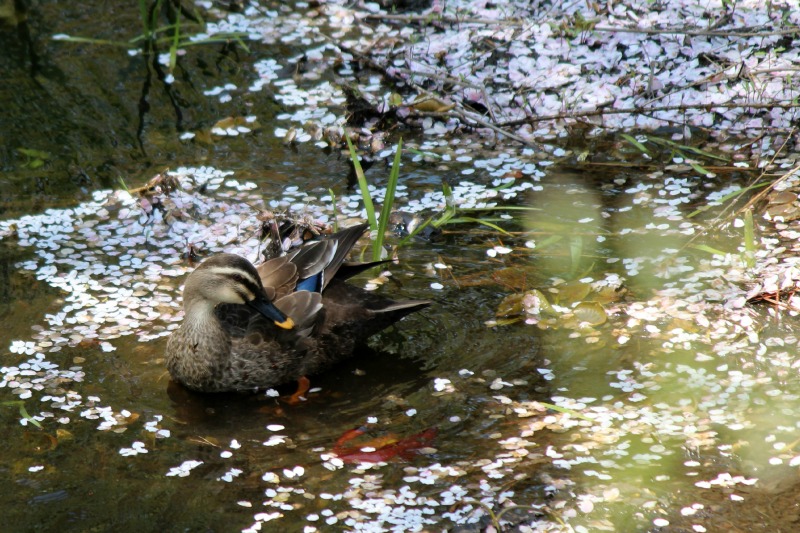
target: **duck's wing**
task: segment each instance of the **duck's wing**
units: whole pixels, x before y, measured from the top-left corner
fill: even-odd
[[[267,296],[270,301],[274,301],[283,297],[295,291],[299,276],[298,268],[290,259],[287,255],[264,262],[256,268]]]
[[[356,243],[369,227],[366,223],[350,227],[338,232],[307,243],[287,256],[297,268],[299,277],[297,290],[306,290],[316,292],[324,290],[333,278]]]
[[[240,354],[249,353],[247,358],[271,367],[273,373],[287,376],[286,380],[294,379],[303,374],[298,369],[307,351],[314,347],[313,335],[316,330],[317,323],[323,320],[324,312],[320,313],[323,307],[321,294],[307,291],[298,291],[285,296],[274,302],[276,307],[293,320],[295,326],[290,329],[282,329],[259,314],[253,313],[245,329],[238,337],[238,350]]]
[[[318,331],[322,333],[331,332],[341,335],[350,335],[359,342],[396,322],[407,315],[426,307],[433,303],[428,300],[394,300],[343,282],[337,279],[322,296],[325,309],[324,319],[319,326]]]
[[[338,246],[336,252],[332,260],[326,267],[324,273],[324,281],[323,288],[325,288],[335,276],[341,266],[352,250],[355,245],[368,229],[370,224],[364,223],[343,230],[331,235],[329,238],[338,241]]]
[[[287,256],[297,269],[299,278],[298,283],[298,290],[304,290],[320,292],[324,286],[325,271],[327,267],[334,259],[339,246],[337,241],[329,239],[314,241],[304,245]]]
[[[323,307],[321,294],[317,292],[303,291],[299,291],[282,297],[274,303],[283,313],[294,321],[297,336],[307,336],[311,334],[318,317],[318,314]]]

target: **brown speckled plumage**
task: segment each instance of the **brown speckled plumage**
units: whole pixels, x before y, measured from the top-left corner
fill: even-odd
[[[256,268],[244,258],[230,254],[215,255],[203,262],[187,279],[184,290],[184,321],[168,340],[166,351],[167,367],[174,380],[194,390],[209,392],[254,390],[276,386],[323,370],[351,355],[357,344],[412,312],[430,304],[426,300],[394,301],[345,283],[344,279],[361,270],[362,265],[346,265],[343,261],[368,226],[358,225],[306,244],[288,255],[267,261]],[[287,316],[294,325],[290,330],[278,326]]]

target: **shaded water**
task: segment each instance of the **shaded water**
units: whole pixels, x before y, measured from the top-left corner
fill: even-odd
[[[534,339],[521,328],[514,332],[487,330],[482,321],[492,314],[498,291],[475,288],[443,291],[433,310],[407,320],[396,330],[380,336],[380,350],[367,351],[330,372],[314,378],[313,385],[322,389],[297,407],[267,396],[219,395],[206,396],[190,393],[168,382],[162,363],[164,340],[142,343],[129,336],[113,341],[116,351],[107,353],[89,343],[64,350],[47,359],[65,368],[79,362],[87,378],[71,386],[88,400],[82,408],[97,404],[131,411],[134,418],[111,431],[97,432],[97,423],[80,419],[56,429],[46,422],[45,430],[19,426],[16,406],[7,405],[0,414],[13,429],[3,444],[7,467],[16,484],[6,499],[6,519],[15,529],[76,530],[113,527],[134,530],[182,529],[235,530],[248,526],[260,507],[266,485],[260,476],[301,465],[307,474],[296,484],[309,494],[336,493],[345,488],[350,475],[323,469],[319,452],[329,450],[342,433],[375,417],[377,431],[408,436],[458,416],[460,420],[441,428],[437,443],[450,442],[436,457],[467,460],[495,423],[484,420],[483,404],[493,401],[483,394],[431,402],[429,385],[436,376],[456,374],[463,367],[474,368],[490,380],[496,376],[531,375],[523,359],[534,361]],[[46,286],[28,293],[27,313],[32,323],[40,323],[43,314],[56,312],[61,305]],[[299,506],[299,516],[287,511],[281,528],[295,529],[305,522],[302,516],[328,508],[327,502],[318,497]],[[409,463],[400,461],[380,471],[386,486],[400,485]],[[172,431],[168,439],[157,439],[141,426],[155,415],[165,416],[160,426]],[[431,255],[427,246],[408,248],[399,273]],[[204,462],[186,478],[167,478],[164,473],[190,459]],[[132,458],[119,455],[134,441],[143,441],[149,453]],[[14,323],[4,342],[28,336],[29,323]],[[441,255],[465,254],[460,244],[438,244]],[[427,294],[418,283],[405,283],[404,294],[410,296]],[[233,467],[244,473],[231,483],[218,480]],[[275,435],[285,435],[286,441],[277,446],[262,445]],[[219,457],[223,450],[232,450],[233,458]],[[278,424],[283,430],[271,431],[264,428]],[[230,448],[233,440],[242,445],[240,449]],[[251,502],[252,509],[236,502]],[[29,472],[41,464],[45,469]],[[533,379],[530,394],[535,394]]]
[[[497,289],[479,288],[436,293],[436,309],[405,321],[402,326],[379,337],[377,351],[366,352],[312,383],[322,390],[297,407],[272,398],[235,396],[203,397],[170,386],[162,362],[164,339],[143,343],[130,336],[116,339],[112,353],[89,341],[47,357],[62,368],[81,367],[87,378],[66,388],[77,392],[85,399],[78,411],[95,406],[127,409],[131,416],[112,431],[97,431],[97,422],[72,415],[73,422],[40,428],[20,425],[18,404],[5,404],[0,412],[6,427],[14,428],[2,444],[6,474],[15,481],[2,492],[6,521],[14,530],[76,530],[113,528],[132,531],[161,530],[237,530],[248,526],[263,508],[266,472],[303,465],[309,473],[295,484],[312,494],[323,491],[334,494],[347,486],[347,477],[320,467],[320,451],[328,450],[342,433],[376,418],[378,434],[413,435],[456,415],[463,421],[441,429],[439,440],[462,440],[463,423],[480,416],[484,396],[464,402],[441,401],[435,410],[428,410],[430,381],[444,368],[454,373],[466,365],[487,369],[489,377],[519,365],[496,347],[508,339],[508,332],[486,330],[483,321],[492,314]],[[285,182],[300,187],[332,187],[339,195],[347,193],[348,160],[341,155],[284,146],[269,132],[243,139],[221,139],[212,146],[176,143],[157,133],[160,128],[172,131],[172,116],[158,92],[152,92],[143,135],[137,132],[137,118],[132,111],[142,79],[127,73],[147,74],[141,57],[119,70],[120,53],[100,47],[80,50],[95,57],[95,70],[79,69],[64,45],[36,41],[45,48],[53,68],[71,73],[63,87],[63,74],[37,72],[33,81],[27,75],[24,64],[4,55],[22,84],[32,83],[33,100],[11,98],[3,123],[22,147],[33,147],[51,154],[42,167],[28,169],[12,144],[7,146],[3,188],[14,193],[6,195],[6,218],[57,206],[74,207],[96,189],[116,185],[118,175],[132,188],[153,176],[153,169],[182,162],[209,163],[237,171],[236,179],[254,181],[265,199],[281,195]],[[3,282],[2,317],[5,324],[0,345],[8,346],[14,339],[30,339],[31,327],[64,307],[64,293],[20,270],[18,264],[34,256],[7,238],[2,245]],[[400,281],[405,271],[418,273],[439,256],[453,258],[453,265],[475,266],[486,259],[482,247],[468,252],[464,235],[408,247],[402,252],[402,267],[392,269]],[[106,102],[108,95],[87,93],[107,90],[107,75],[129,88],[126,114],[107,109],[102,119],[93,101]],[[308,514],[326,509],[326,501],[318,496],[288,515],[282,527],[296,529]],[[387,294],[401,291],[406,297],[431,297],[425,281],[388,282]],[[423,164],[403,178],[426,189],[444,177]],[[189,477],[165,477],[166,473],[188,460],[204,461]],[[172,436],[159,440],[142,425],[158,415]],[[262,446],[273,434],[265,426],[283,424],[287,442],[277,446]],[[392,464],[383,475],[390,486],[400,483],[406,464]],[[517,356],[521,343],[532,357],[534,342],[526,331],[518,331],[520,341],[507,348]],[[469,458],[476,436],[464,440],[461,451],[452,447],[444,456]],[[143,442],[149,451],[132,459],[119,454],[137,440]],[[76,83],[88,103],[64,103]],[[244,472],[230,483],[218,479],[233,467]],[[19,354],[6,353],[3,364],[20,365]],[[196,104],[192,112],[213,117],[216,111]],[[76,116],[91,123],[85,130],[69,119]],[[166,279],[176,295],[180,280]],[[377,166],[373,174],[379,182],[386,174]],[[262,114],[273,105],[254,103]],[[226,448],[233,452],[233,458],[219,457]],[[61,114],[61,105],[75,111]]]
[[[658,172],[537,166],[537,156],[514,148],[498,154],[474,139],[452,147],[448,141],[409,137],[405,143],[424,152],[463,157],[461,164],[406,153],[401,181],[412,199],[440,189],[441,182],[487,184],[508,173],[533,187],[507,204],[534,206],[542,211],[492,221],[515,234],[508,236],[476,223],[449,224],[441,237],[404,246],[382,293],[435,300],[435,305],[382,335],[359,356],[312,381],[319,389],[298,406],[266,395],[197,396],[170,384],[163,368],[164,337],[150,338],[171,324],[160,316],[108,341],[80,337],[55,353],[39,343],[30,355],[11,348],[13,341],[29,341],[41,326],[48,337],[75,331],[67,325],[50,330],[67,297],[42,270],[55,260],[43,260],[41,243],[18,246],[20,236],[6,225],[0,249],[0,341],[3,369],[20,366],[37,352],[61,369],[84,373],[51,395],[73,391],[81,397],[73,413],[63,414],[40,392],[21,401],[29,415],[56,411],[37,428],[18,410],[24,389],[8,383],[0,395],[0,416],[7,429],[2,444],[4,521],[13,530],[238,530],[249,527],[398,530],[488,525],[490,513],[516,503],[503,520],[556,531],[564,520],[577,530],[619,530],[727,528],[731,523],[774,530],[791,528],[796,417],[795,329],[791,323],[773,323],[761,308],[734,306],[730,294],[753,279],[743,275],[736,250],[741,238],[732,227],[699,241],[733,253],[721,259],[686,246],[693,225],[682,217],[710,201],[709,193],[745,180],[745,175],[699,178],[685,168],[671,169],[672,183]],[[193,47],[179,65],[180,89],[162,83],[155,65],[116,49],[48,41],[50,33],[87,34],[90,20],[118,17],[120,32],[138,26],[137,15],[106,6],[44,4],[27,14],[27,32],[0,30],[0,68],[12,74],[15,90],[5,88],[0,128],[4,135],[1,183],[4,221],[57,206],[74,208],[100,189],[140,185],[167,167],[207,165],[233,171],[237,183],[254,182],[256,195],[268,201],[285,197],[287,185],[315,191],[312,213],[329,187],[340,197],[349,194],[347,157],[308,145],[284,146],[272,130],[282,107],[266,92],[247,92],[228,105],[202,95],[203,90],[231,81],[245,87],[252,76],[240,65],[260,56],[297,54],[300,46],[251,44],[251,57],[228,46]],[[378,465],[338,464],[329,456],[341,434],[364,425],[372,436],[398,440],[436,427],[439,433],[420,454]],[[537,289],[562,310],[537,315],[527,301],[510,318],[540,323],[486,327],[506,296]],[[248,136],[177,140],[180,131],[207,129],[224,115],[255,114],[263,128]],[[149,290],[176,302],[186,266],[174,242],[162,264],[178,269]],[[578,302],[603,302],[608,322],[586,326],[565,318]],[[243,199],[230,187],[196,196],[234,212]],[[741,495],[751,502],[772,502],[767,518],[737,515]],[[107,214],[88,213],[88,223],[134,224],[113,204]],[[177,244],[184,237],[167,222],[154,220],[143,232],[175,234]],[[39,167],[16,149],[36,149],[48,153]],[[367,173],[380,186],[389,172],[379,162]],[[105,407],[114,413],[115,423],[99,429]],[[121,265],[120,257],[108,254],[99,262]],[[698,270],[698,278],[681,275],[683,266]],[[766,480],[751,490],[754,477]]]

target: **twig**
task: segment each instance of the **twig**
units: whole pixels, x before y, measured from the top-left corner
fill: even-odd
[[[751,30],[745,28],[726,30],[719,30],[676,28],[657,29],[653,28],[596,26],[587,27],[587,31],[626,33],[657,34],[670,34],[696,36],[741,37],[759,37],[787,35],[800,33],[800,27],[794,26],[778,30],[763,31]],[[522,27],[531,22],[517,19],[496,19],[461,17],[446,15],[367,14],[364,18],[370,20],[396,21],[409,23],[414,22],[439,22],[451,24],[476,24],[514,26]]]
[[[721,213],[714,218],[708,225],[705,230],[696,232],[680,249],[685,249],[703,235],[707,234],[720,226],[722,222],[739,215],[751,207],[758,201],[765,197],[770,191],[774,190],[776,185],[786,180],[800,170],[800,164],[785,173],[778,179],[772,182],[763,190],[751,198],[743,207],[728,215],[725,213],[733,209],[733,202],[724,207]],[[791,133],[786,138],[783,143],[775,152],[769,164],[764,165],[761,173],[751,181],[751,184],[742,191],[745,192],[766,175],[766,171],[783,151],[789,139],[793,138],[794,128]]]
[[[436,72],[430,72],[414,71],[401,67],[395,67],[393,66],[391,70],[411,76],[423,76],[430,79],[474,89],[479,90],[485,89],[485,86],[472,83],[464,79],[450,76]],[[381,69],[385,69],[387,67],[381,67]]]
[[[749,31],[744,29],[738,30],[734,29],[730,30],[714,30],[692,29],[679,28],[671,29],[633,28],[597,26],[590,29],[593,31],[619,33],[637,33],[653,35],[656,34],[670,34],[694,36],[744,37],[761,37],[781,35],[787,35],[800,33],[800,27],[795,26],[780,30],[764,31]]]
[[[625,109],[599,109],[577,112],[568,112],[549,115],[534,116],[518,119],[497,124],[498,127],[516,126],[536,122],[580,118],[616,114],[643,114],[664,111],[671,111],[676,110],[685,111],[704,108],[708,110],[717,109],[747,108],[754,109],[787,109],[800,108],[800,103],[785,103],[773,102],[771,103],[705,103],[694,105],[675,105],[655,107],[636,107]]]
[[[778,179],[772,182],[769,186],[749,200],[741,209],[737,211],[736,215],[740,214],[754,205],[758,201],[765,197],[770,192],[775,189],[776,186],[786,180],[793,175],[800,171],[800,165],[797,165],[786,172]],[[766,173],[766,169],[770,167],[774,162],[778,155],[782,153],[788,141],[794,136],[790,134],[784,140],[783,144],[778,148],[770,161],[770,164],[764,166],[764,170],[762,176]]]
[[[449,113],[449,114],[458,118],[464,122],[472,121],[480,125],[493,130],[497,133],[500,134],[527,146],[534,147],[540,147],[540,145],[523,138],[499,127],[474,115],[473,113],[469,113],[465,111],[454,111]]]
[[[364,18],[367,20],[392,21],[396,21],[408,23],[415,22],[441,22],[451,24],[475,24],[494,25],[517,26],[522,26],[527,23],[516,19],[494,19],[465,17],[461,18],[456,16],[431,14],[425,15],[416,15],[412,14],[408,15],[396,14],[367,14]]]
[[[568,119],[577,120],[584,118],[621,114],[638,114],[649,116],[659,112],[674,111],[730,109],[738,108],[749,109],[789,109],[800,108],[800,104],[789,100],[766,103],[725,103],[688,105],[684,104],[653,107],[646,105],[623,109],[612,109],[599,104],[593,110],[566,112],[548,115],[531,115],[520,119],[498,122],[485,91],[485,87],[439,72],[416,72],[400,67],[390,67],[383,64],[366,53],[347,46],[320,32],[320,34],[338,47],[344,52],[358,58],[371,68],[382,72],[390,79],[403,82],[414,88],[421,94],[429,92],[411,81],[416,74],[426,78],[463,87],[468,87],[482,91],[492,120],[488,121],[471,112],[460,102],[454,102],[456,109],[451,111],[433,112],[416,111],[416,116],[428,116],[447,119],[455,118],[468,125],[475,124],[492,130],[526,146],[535,147],[539,145],[508,130],[510,128],[527,124]],[[367,15],[366,19],[380,19],[410,21],[432,20],[430,16],[416,15],[394,15]],[[692,34],[689,30],[677,32],[669,30],[643,30],[644,33],[681,33]],[[723,81],[729,77],[725,76],[719,80],[706,79],[695,83]],[[456,19],[444,17],[438,20],[456,22]],[[725,34],[723,32],[704,32],[709,35]],[[611,28],[601,27],[597,31],[611,31]],[[475,19],[475,21],[489,23],[485,20]],[[629,31],[621,27],[619,31]],[[790,71],[792,67],[783,70]]]
[[[504,136],[530,147],[537,147],[538,145],[473,115],[464,109],[463,104],[456,102],[457,111],[442,113],[432,113],[416,112],[421,116],[432,116],[452,118],[457,118],[466,124],[471,121],[488,128]],[[388,74],[386,67],[375,60],[364,54],[351,48],[346,47],[340,43],[335,43],[341,50],[358,57],[368,63],[371,67],[381,71],[389,77],[395,80],[395,77]],[[423,88],[418,86],[409,80],[405,80],[406,83],[412,86],[422,94],[427,92]],[[467,85],[461,80],[451,78],[452,82]],[[427,77],[433,77],[433,74],[423,74]],[[405,69],[395,69],[398,71],[405,71]],[[476,88],[483,88],[479,86],[473,86]],[[406,72],[413,74],[409,71]]]

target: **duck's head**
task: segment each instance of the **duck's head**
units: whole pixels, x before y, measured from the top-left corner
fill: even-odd
[[[294,325],[293,321],[277,308],[267,297],[258,273],[253,265],[243,257],[233,254],[217,254],[203,261],[187,278],[184,289],[184,306],[187,307],[201,300],[210,303],[212,307],[222,303],[247,305],[257,311],[280,327],[286,329],[291,329]]]

